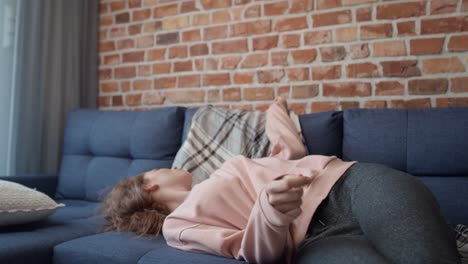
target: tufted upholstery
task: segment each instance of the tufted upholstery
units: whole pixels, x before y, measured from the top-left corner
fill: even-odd
[[[61,199],[79,199],[91,201],[101,201],[106,192],[117,182],[122,178],[129,177],[142,172],[156,168],[170,167],[177,151],[180,146],[184,122],[185,109],[177,107],[138,112],[134,111],[118,111],[76,110],[69,113],[67,125],[65,131],[64,152],[60,170],[56,198]]]

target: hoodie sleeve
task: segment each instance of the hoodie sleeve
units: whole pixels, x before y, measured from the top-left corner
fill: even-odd
[[[220,225],[206,224],[179,217],[167,217],[164,224],[164,236],[169,246],[188,251],[209,253],[246,261],[250,263],[268,263],[280,261],[285,263],[288,241],[289,230],[289,225],[294,219],[278,211],[268,203],[266,192],[262,191],[252,211],[245,229],[237,229]]]
[[[270,157],[275,157],[286,160],[294,160],[302,158],[307,154],[307,150],[303,143],[300,135],[291,119],[287,113],[287,110],[281,104],[274,102],[269,107],[266,114],[266,133],[272,145]]]

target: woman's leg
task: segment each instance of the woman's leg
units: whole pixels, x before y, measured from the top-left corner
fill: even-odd
[[[387,259],[394,263],[426,263],[460,263],[453,233],[449,229],[434,196],[420,180],[408,174],[383,165],[366,163],[358,163],[349,170],[348,176],[344,183],[351,192],[351,202],[352,212],[365,236],[376,249]]]
[[[322,238],[309,243],[295,256],[295,264],[378,264],[382,264],[389,263],[372,245],[363,235],[339,235],[335,236],[331,236]]]

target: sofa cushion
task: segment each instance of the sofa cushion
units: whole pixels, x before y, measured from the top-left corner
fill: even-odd
[[[182,143],[184,142],[187,137],[189,131],[191,126],[192,119],[198,108],[190,108],[185,111],[185,119],[184,123],[183,134]]]
[[[310,155],[321,155],[342,157],[343,114],[341,111],[328,111],[330,112],[313,113],[299,116],[299,119],[303,136]]]
[[[94,263],[99,264],[124,264],[137,263],[140,258],[153,249],[164,246],[165,244],[161,236],[156,240],[150,240],[148,236],[138,237],[135,233],[106,232],[104,233],[83,237],[62,243],[54,248],[54,264],[64,264],[85,263],[90,264]]]
[[[468,225],[468,203],[465,201],[468,201],[468,175],[461,177],[454,177],[442,175],[440,177],[432,175],[427,177],[421,176],[419,177],[435,196],[449,224],[461,224]]]
[[[348,161],[353,160],[363,162],[378,163],[386,165],[403,171],[407,171],[407,111],[399,109],[351,109],[344,112],[343,121],[343,160]]]
[[[79,237],[87,235],[94,234],[99,231],[103,224],[102,218],[96,217],[85,218],[76,220],[64,221],[64,219],[55,219],[50,217],[47,219],[25,225],[12,226],[0,228],[0,263],[31,264],[29,263],[40,264],[48,264],[52,263],[53,247],[58,244]]]
[[[174,157],[180,147],[184,121],[184,108],[175,107],[144,111],[121,111],[77,110],[69,112],[64,139],[64,153],[61,165],[56,199],[82,199],[90,201],[101,201],[106,193],[121,179],[149,170],[156,168],[170,167]]]
[[[55,200],[59,203],[65,204],[65,207],[59,208],[56,212],[49,216],[49,218],[57,222],[66,222],[72,220],[74,220],[91,217],[98,215],[100,207],[100,203],[92,202],[81,200]]]
[[[407,161],[408,172],[415,175],[468,175],[468,108],[428,108],[408,111],[408,138]]]

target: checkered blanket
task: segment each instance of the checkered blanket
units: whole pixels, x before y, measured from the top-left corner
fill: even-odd
[[[237,155],[241,155],[251,158],[259,158],[267,156],[270,152],[270,143],[265,131],[266,114],[258,111],[252,111],[228,110],[209,106],[198,109],[193,117],[190,129],[187,138],[178,152],[172,165],[192,173],[192,185],[197,184],[208,178],[215,170],[219,169],[224,162],[230,158]]]
[[[463,264],[468,264],[468,226],[463,226],[465,225],[458,224],[455,228],[457,243],[458,250],[461,256],[461,260]]]

